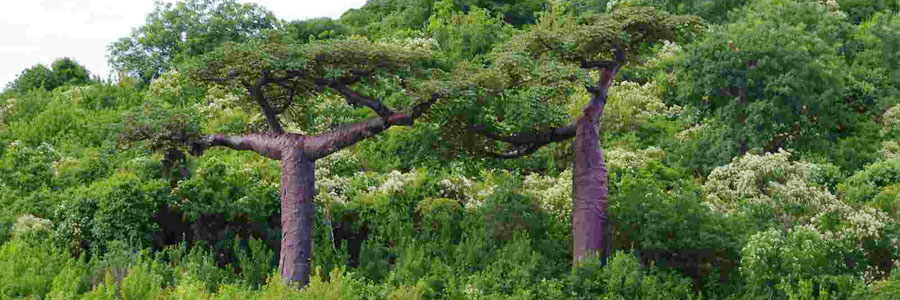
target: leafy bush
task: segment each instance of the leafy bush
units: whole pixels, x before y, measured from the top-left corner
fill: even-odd
[[[848,263],[848,257],[860,255],[854,246],[854,242],[845,238],[828,236],[809,226],[797,226],[784,233],[775,229],[759,232],[752,237],[743,250],[743,255],[740,271],[746,278],[750,292],[758,297],[778,298],[791,296],[808,297],[833,297],[833,299],[849,299],[859,279],[859,268]]]
[[[840,185],[839,190],[846,198],[850,203],[867,203],[873,200],[875,196],[882,192],[882,189],[894,184],[900,182],[900,159],[888,159],[890,160],[881,161],[867,166],[847,179]]]
[[[21,298],[33,296],[42,297],[54,290],[64,290],[77,293],[83,291],[84,285],[84,262],[71,258],[66,252],[55,248],[51,243],[47,243],[45,239],[24,236],[5,243],[0,247],[0,295],[4,298]]]
[[[101,246],[107,241],[121,240],[140,245],[148,246],[153,245],[153,232],[159,230],[159,226],[152,218],[163,206],[172,202],[168,183],[161,180],[140,181],[134,174],[118,173],[104,180],[98,181],[87,187],[79,188],[73,191],[72,197],[62,202],[56,209],[57,235],[62,241],[66,241],[75,248],[83,248],[91,242]]]

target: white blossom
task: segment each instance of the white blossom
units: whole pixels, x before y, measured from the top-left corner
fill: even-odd
[[[900,133],[900,105],[895,105],[886,111],[883,116],[882,121],[882,134]]]
[[[29,214],[27,214],[19,217],[13,227],[13,232],[14,236],[20,236],[27,233],[33,232],[37,232],[48,231],[52,230],[53,224],[50,220],[39,218]]]
[[[176,70],[171,70],[162,74],[157,78],[152,80],[149,87],[150,95],[157,98],[171,98],[178,97],[182,94],[181,81],[181,74]]]
[[[620,148],[614,148],[604,151],[604,157],[607,163],[608,169],[624,169],[629,170],[646,168],[648,163],[655,160],[658,161],[665,157],[665,151],[655,146],[651,146],[646,149],[636,151],[632,151]]]
[[[538,200],[542,209],[564,222],[568,222],[571,215],[573,196],[573,187],[572,172],[570,168],[555,177],[549,176],[543,176],[534,173],[527,175],[523,183],[524,187],[524,194],[531,196]]]
[[[846,226],[839,232],[824,232],[825,236],[831,239],[839,239],[847,235],[860,239],[878,238],[888,218],[885,214],[870,207],[857,208],[843,202],[825,188],[812,183],[811,176],[818,166],[810,163],[789,161],[791,154],[783,150],[776,153],[769,153],[762,155],[748,154],[733,160],[730,164],[716,168],[711,172],[705,185],[705,203],[714,211],[728,215],[742,212],[748,209],[748,204],[774,208],[776,220],[782,222],[787,229],[797,225],[818,225],[825,221],[828,216],[834,216]]]
[[[886,160],[893,159],[900,159],[900,144],[896,141],[883,141],[882,144],[882,148],[880,151],[882,158]]]
[[[702,131],[704,127],[702,124],[697,124],[678,133],[677,132],[675,136],[678,141],[687,141],[692,140],[698,136]]]

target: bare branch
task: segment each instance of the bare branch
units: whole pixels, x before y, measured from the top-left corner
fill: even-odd
[[[261,77],[257,79],[255,84],[247,87],[250,95],[259,105],[266,120],[271,132],[280,133],[284,133],[283,127],[278,119],[276,110],[269,103],[264,94],[262,89],[270,80],[268,71],[264,71]]]
[[[297,89],[293,87],[290,86],[282,81],[279,81],[277,84],[288,91],[288,94],[287,101],[277,108],[276,111],[277,114],[280,114],[284,112],[293,104],[293,100],[295,97],[297,93]]]
[[[474,125],[470,126],[470,130],[491,139],[519,146],[528,145],[535,145],[542,146],[554,142],[565,140],[575,136],[575,122],[563,126],[543,131],[531,132],[520,132],[504,135],[488,131],[482,126],[478,126]]]
[[[523,147],[507,152],[502,153],[498,153],[485,150],[481,152],[486,154],[491,157],[501,159],[513,159],[523,157],[531,154],[535,152],[541,148],[540,146],[529,145],[531,146]]]
[[[488,151],[482,151],[489,156],[497,158],[506,159],[517,158],[531,154],[548,144],[569,139],[575,136],[576,123],[571,123],[567,125],[543,131],[531,132],[520,132],[509,134],[500,134],[486,130],[484,126],[470,125],[469,130],[493,140],[504,142],[514,146],[514,150],[503,153],[496,153]]]
[[[338,130],[319,134],[309,137],[307,137],[303,145],[307,159],[314,160],[321,158],[350,146],[362,140],[373,136],[383,131],[388,128],[383,118],[379,117],[375,117],[356,123],[350,124]]]
[[[615,66],[616,62],[614,61],[604,60],[600,60],[590,61],[586,60],[581,62],[581,68],[588,69],[604,69],[609,68]]]
[[[303,138],[301,135],[289,133],[253,133],[235,136],[220,134],[209,135],[202,139],[191,144],[190,154],[195,155],[201,155],[210,147],[218,146],[230,148],[236,150],[246,150],[253,151],[265,157],[278,160],[281,159],[281,151],[291,145],[299,143]]]
[[[437,102],[441,95],[437,93],[433,93],[430,99],[426,101],[421,102],[413,106],[412,110],[407,113],[396,113],[389,117],[387,120],[388,125],[391,126],[395,125],[402,126],[408,126],[413,125],[415,119],[416,119],[429,110],[432,105]]]
[[[356,123],[343,126],[339,129],[309,137],[307,137],[304,143],[304,153],[306,153],[308,159],[315,160],[326,156],[341,149],[348,147],[362,140],[373,136],[387,129],[392,126],[410,126],[414,124],[415,119],[422,115],[426,111],[440,98],[440,94],[434,93],[430,99],[414,106],[411,112],[397,113],[392,113],[385,117],[378,117],[372,118]]]
[[[347,103],[355,107],[364,106],[371,109],[382,118],[386,118],[394,113],[394,112],[382,104],[379,100],[362,95],[354,91],[344,84],[337,81],[331,81],[328,86],[342,94],[347,101]]]

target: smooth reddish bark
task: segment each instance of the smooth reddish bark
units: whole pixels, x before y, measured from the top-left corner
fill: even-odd
[[[302,286],[308,283],[310,273],[312,253],[312,242],[311,238],[314,219],[314,197],[315,193],[314,178],[314,162],[306,158],[302,150],[296,149],[287,149],[281,162],[282,172],[281,199],[282,229],[281,252],[279,264],[281,268],[281,276],[288,282],[297,282]]]
[[[576,262],[586,258],[599,255],[600,260],[604,263],[609,253],[609,243],[610,239],[608,219],[608,173],[602,151],[599,129],[599,121],[606,103],[608,89],[615,74],[616,69],[607,69],[602,72],[599,89],[593,91],[592,99],[585,109],[582,117],[578,119],[576,125],[574,170],[573,175],[574,199],[572,215],[572,231],[574,246],[574,258]]]

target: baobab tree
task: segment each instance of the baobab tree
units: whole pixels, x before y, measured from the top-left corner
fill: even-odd
[[[574,202],[572,214],[572,230],[575,262],[598,255],[603,262],[609,253],[609,230],[607,210],[608,190],[607,171],[600,142],[599,122],[606,104],[608,92],[620,69],[648,48],[648,43],[675,39],[678,28],[690,30],[697,28],[700,19],[695,17],[667,15],[649,7],[627,7],[605,15],[586,17],[580,20],[573,17],[546,14],[535,27],[516,36],[496,51],[494,65],[483,72],[490,79],[472,83],[486,88],[487,100],[501,101],[519,97],[532,97],[545,106],[531,105],[545,112],[544,119],[534,125],[538,130],[505,133],[497,128],[514,126],[502,126],[505,118],[494,116],[468,119],[468,129],[486,137],[488,142],[479,145],[482,151],[496,158],[510,159],[529,155],[549,144],[574,138]],[[588,81],[594,70],[599,72],[596,82],[584,85],[590,97],[577,121],[560,126],[553,126],[561,118],[553,118],[552,105],[558,105],[561,98],[567,98],[572,92],[571,87],[580,80]],[[502,153],[496,153],[496,144],[489,141],[497,141],[507,145]],[[532,109],[514,105],[515,109]],[[490,97],[492,89],[498,96]]]
[[[311,239],[314,211],[314,167],[315,161],[395,126],[410,126],[437,101],[441,94],[430,79],[441,71],[434,69],[430,51],[412,44],[376,43],[363,40],[336,40],[301,44],[273,35],[266,39],[238,44],[228,43],[188,67],[192,78],[198,82],[235,87],[244,90],[243,104],[259,107],[269,131],[231,135],[219,133],[204,135],[190,130],[187,126],[168,126],[175,129],[152,132],[145,130],[132,130],[130,140],[145,140],[167,145],[166,159],[182,159],[178,149],[188,149],[192,155],[200,155],[209,147],[223,147],[256,152],[264,157],[281,161],[281,224],[282,236],[279,266],[285,282],[305,285],[309,279],[312,250]],[[316,133],[310,128],[305,129],[310,133],[286,132],[281,116],[291,112],[292,107],[308,105],[319,96],[342,96],[348,105],[371,110],[370,118],[351,124],[337,125],[324,132]],[[377,93],[387,94],[390,101],[360,91],[378,89]],[[408,107],[403,110],[392,110],[391,104]]]

